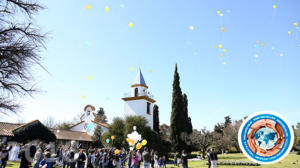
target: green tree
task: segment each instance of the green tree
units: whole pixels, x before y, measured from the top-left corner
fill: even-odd
[[[142,137],[142,139],[146,139],[148,143],[147,142],[147,146],[150,150],[151,149],[157,150],[161,155],[167,155],[170,150],[170,143],[161,139],[160,135],[156,132],[152,130],[148,125],[147,127],[148,122],[147,121],[144,117],[138,116],[127,116],[125,120],[126,135],[132,133],[133,131],[133,127],[136,126],[136,130]]]
[[[194,131],[193,130],[191,119],[188,114],[188,99],[186,94],[183,94],[183,103],[184,109],[183,107],[184,114],[184,118],[183,122],[184,122],[186,128],[186,132],[189,134],[190,134]]]
[[[222,135],[223,135],[224,125],[221,123],[222,124],[218,123],[217,123],[214,128],[214,132],[218,133]]]
[[[172,102],[172,109],[170,121],[170,139],[173,147],[175,151],[181,151],[181,150],[186,148],[186,144],[185,143],[181,138],[181,134],[186,132],[186,122],[184,121],[185,117],[184,112],[184,108],[182,92],[180,86],[180,79],[179,75],[177,71],[177,63],[175,66],[174,78],[173,83]]]
[[[102,130],[101,126],[98,125],[95,129],[94,133],[92,137],[93,145],[95,147],[100,147],[104,146],[102,144]]]
[[[224,117],[225,120],[224,127],[225,129],[228,125],[229,127],[232,123],[231,117],[229,116]]]
[[[193,128],[191,119],[192,118],[188,117],[187,126],[187,133],[190,134],[193,132]]]
[[[120,149],[123,147],[126,147],[125,138],[126,140],[125,131],[125,123],[123,119],[119,117],[115,117],[117,118],[114,118],[112,123],[109,127],[108,130],[111,136],[114,136],[115,138],[111,143],[113,144],[111,145],[117,148]],[[111,140],[111,137],[108,138]]]
[[[96,120],[99,122],[105,123],[109,122],[107,120],[107,116],[105,114],[104,108],[100,107],[98,111],[97,112],[97,116]]]
[[[160,132],[159,125],[159,107],[155,104],[153,108],[153,130],[158,133]]]

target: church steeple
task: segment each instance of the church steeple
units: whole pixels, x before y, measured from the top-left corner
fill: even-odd
[[[135,87],[142,86],[146,88],[148,88],[148,86],[147,86],[143,76],[140,67],[136,77],[134,84],[131,85],[131,87]]]
[[[125,93],[125,97],[121,98],[123,99],[125,104],[124,108],[124,112],[125,116],[131,116],[133,115],[142,116],[146,118],[150,127],[153,128],[153,103],[155,103],[155,100],[154,100],[152,95],[150,94],[148,90],[148,86],[147,86],[141,71],[139,68],[136,78],[134,82],[131,86],[131,92],[129,93]]]

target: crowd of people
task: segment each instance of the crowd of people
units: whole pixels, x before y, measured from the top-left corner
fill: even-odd
[[[52,168],[56,167],[69,168],[138,168],[142,167],[147,168],[166,168],[167,157],[159,155],[157,150],[149,150],[146,146],[142,149],[138,150],[128,151],[124,150],[120,150],[113,148],[85,148],[80,145],[76,146],[68,145],[70,146],[60,146],[55,149],[49,144],[41,143],[37,145],[28,144],[20,146],[16,144],[12,146],[0,144],[0,158],[1,168],[5,168],[8,160],[13,161],[20,161],[20,168],[28,168],[32,166],[34,168]],[[185,152],[184,152],[181,157],[183,168],[187,168],[187,156]]]
[[[90,149],[83,148],[80,144],[78,147],[73,145],[60,146],[56,149],[50,144],[41,143],[38,145],[32,145],[28,144],[24,145],[8,145],[0,144],[0,168],[5,168],[8,160],[11,161],[20,161],[20,168],[28,168],[32,166],[34,168],[51,168],[55,167],[70,168],[138,168],[142,167],[147,168],[166,168],[167,158],[168,157],[158,154],[158,151],[150,150],[146,147],[142,148],[144,149],[129,151],[124,150],[119,150],[115,148],[88,148]],[[173,162],[176,167],[188,168],[188,154],[183,150],[180,156],[175,155]],[[209,168],[212,164],[214,168],[216,168],[217,164],[217,155],[213,150],[207,152],[207,156],[209,164]]]

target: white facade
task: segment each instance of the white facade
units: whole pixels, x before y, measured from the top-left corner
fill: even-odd
[[[138,71],[137,77],[134,84],[132,85],[131,86],[131,92],[126,94],[124,98],[122,98],[125,102],[124,109],[124,113],[125,117],[128,116],[141,116],[145,118],[148,122],[148,126],[152,128],[153,130],[153,104],[155,101],[152,95],[147,91],[148,87],[145,82],[142,74],[140,70]]]
[[[96,120],[95,107],[90,105],[86,105],[84,109],[84,114],[83,114],[80,119],[82,121],[70,128],[71,131],[85,132],[92,136],[94,133],[95,128],[99,125],[100,127],[101,125],[102,131],[103,133],[108,131],[107,126],[105,126],[105,124],[95,122]]]
[[[142,99],[141,100],[125,101],[124,112],[125,110],[125,117],[128,116],[134,116],[132,115],[142,116],[146,118],[148,122],[148,127],[149,125],[152,129],[153,127],[153,105],[154,104],[150,103],[150,114],[147,114],[147,101]]]
[[[83,122],[75,126],[70,129],[71,131],[86,132],[87,132],[86,128],[87,126],[85,122]],[[109,130],[105,127],[100,125],[104,134],[106,132]],[[94,122],[92,123],[96,125]],[[94,131],[93,129],[92,133]]]

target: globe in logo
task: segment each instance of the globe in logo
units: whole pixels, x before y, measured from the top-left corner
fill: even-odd
[[[268,164],[277,162],[287,156],[291,149],[293,145],[294,139],[294,134],[290,124],[283,117],[276,113],[268,111],[262,111],[264,112],[259,112],[249,117],[245,120],[240,128],[239,133],[239,143],[240,147],[245,155],[250,159],[255,162],[263,164]]]
[[[275,146],[276,146],[278,138],[276,137],[277,133],[273,130],[270,128],[261,128],[255,133],[254,134],[256,144],[261,148],[265,150],[271,149]]]

